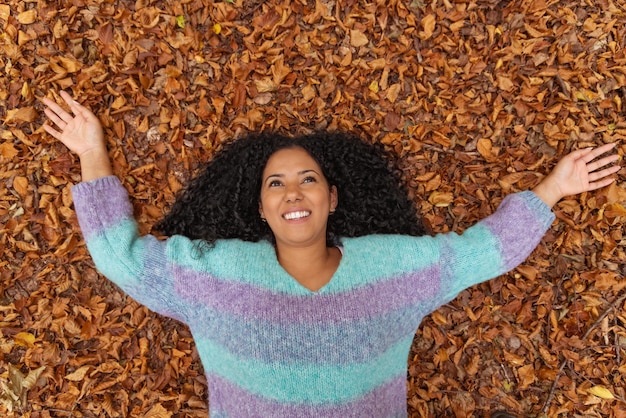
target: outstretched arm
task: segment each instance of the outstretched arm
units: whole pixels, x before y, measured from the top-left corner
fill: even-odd
[[[43,103],[47,106],[44,111],[47,116],[54,126],[44,125],[44,130],[67,146],[73,152],[79,156],[83,181],[88,181],[107,176],[114,174],[113,173],[104,138],[102,127],[97,117],[89,110],[71,98],[67,92],[61,91],[60,95],[69,107],[73,115],[69,113],[56,103],[48,98],[43,98]]]
[[[595,190],[608,185],[614,181],[610,176],[620,170],[621,166],[617,165],[605,168],[610,164],[620,159],[619,155],[615,154],[596,160],[599,156],[611,150],[616,144],[607,144],[596,148],[588,148],[572,152],[561,159],[554,168],[533,190],[548,206],[552,207],[563,197],[577,194],[588,191]]]

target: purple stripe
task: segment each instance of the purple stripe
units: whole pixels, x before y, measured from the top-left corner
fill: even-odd
[[[549,224],[545,225],[535,209],[529,207],[530,202],[528,202],[519,195],[510,195],[503,200],[498,211],[484,220],[484,223],[500,241],[501,247],[501,252],[505,270],[509,271],[524,261],[538,244],[542,238]]]
[[[133,214],[133,208],[128,199],[128,195],[126,190],[116,176],[109,176],[96,179],[89,182],[80,183],[72,187],[72,194],[77,215],[81,230],[87,240],[91,237],[112,225],[119,223],[121,219],[132,218]]]
[[[434,299],[440,288],[438,267],[431,267],[423,270],[336,294],[291,295],[279,294],[251,284],[219,280],[210,275],[177,267],[174,272],[176,278],[175,291],[183,298],[215,311],[238,316],[260,318],[269,321],[288,324],[302,321],[323,323],[349,321],[357,319],[371,317]]]
[[[371,392],[349,402],[337,405],[285,404],[255,395],[218,376],[208,376],[209,386],[209,398],[210,416],[245,417],[279,417],[324,418],[401,417],[407,417],[406,394],[406,377],[402,376],[380,386]]]

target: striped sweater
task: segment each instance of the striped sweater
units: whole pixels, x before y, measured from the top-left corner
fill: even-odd
[[[496,212],[459,235],[454,233],[420,237],[379,235],[342,239],[343,257],[336,272],[328,284],[317,292],[307,290],[281,268],[271,243],[220,239],[212,249],[199,250],[198,244],[180,235],[159,241],[152,236],[139,236],[126,190],[115,176],[77,184],[72,190],[80,226],[92,257],[98,269],[132,297],[152,310],[184,322],[190,327],[206,374],[209,387],[210,417],[407,417],[406,380],[408,355],[415,332],[423,317],[454,298],[462,289],[505,273],[523,261],[537,245],[554,218],[549,208],[531,191],[507,196]]]

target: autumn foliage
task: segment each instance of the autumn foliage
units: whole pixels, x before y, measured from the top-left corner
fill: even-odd
[[[43,130],[42,96],[58,100],[58,91],[66,90],[102,118],[115,171],[130,192],[142,232],[149,232],[199,163],[211,157],[223,142],[245,131],[271,129],[294,133],[318,129],[347,130],[384,144],[400,156],[412,195],[432,232],[460,231],[493,211],[506,194],[533,187],[561,156],[573,149],[615,142],[621,155],[626,149],[626,3],[622,0],[475,0],[372,0],[98,1],[94,0],[3,1],[0,10],[0,417],[206,417],[208,389],[189,329],[178,322],[158,316],[130,299],[96,272],[82,239],[73,209],[70,188],[81,179],[77,159]],[[626,417],[626,238],[624,232],[626,193],[623,168],[612,186],[561,201],[555,209],[557,219],[538,248],[524,264],[508,274],[465,291],[426,319],[417,332],[409,360],[407,382],[408,411],[411,417],[471,417],[503,408],[526,417]]]

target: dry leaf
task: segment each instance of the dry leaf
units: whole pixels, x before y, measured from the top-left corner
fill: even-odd
[[[449,192],[443,192],[435,191],[429,195],[428,201],[432,204],[437,207],[447,207],[453,202],[454,198],[453,194]]]
[[[20,332],[14,336],[14,340],[16,344],[24,347],[28,347],[30,348],[34,347],[34,343],[36,339],[35,335],[31,333],[25,332]]]
[[[10,15],[11,10],[9,5],[7,4],[2,4],[4,5],[0,5],[0,19],[7,21]]]
[[[23,107],[25,108],[13,109],[7,111],[7,115],[4,121],[7,124],[13,123],[28,122],[33,122],[37,116],[37,113],[33,107]]]
[[[614,395],[608,389],[603,386],[599,385],[596,385],[588,389],[588,393],[603,399],[615,399]]]
[[[356,47],[361,47],[367,45],[369,41],[366,35],[362,32],[358,30],[351,30],[350,33],[350,42],[351,46]]]
[[[74,381],[82,381],[93,366],[83,366],[71,373],[66,375],[64,378],[67,380]]]
[[[492,144],[490,140],[485,138],[483,138],[478,140],[477,145],[477,149],[480,154],[485,160],[490,161],[493,159],[492,150]]]
[[[18,14],[17,18],[18,22],[22,24],[27,25],[34,23],[37,19],[37,10],[35,9],[31,9],[26,11],[25,11]]]
[[[427,14],[421,21],[421,23],[423,30],[420,34],[420,38],[423,40],[429,39],[433,34],[434,30],[436,26],[436,18],[434,14]]]
[[[0,155],[5,158],[7,159],[11,159],[16,156],[19,152],[14,146],[11,142],[4,142],[0,144]]]
[[[18,194],[23,197],[25,197],[28,193],[28,180],[26,177],[18,176],[13,179],[13,187]]]

